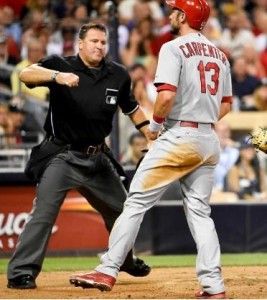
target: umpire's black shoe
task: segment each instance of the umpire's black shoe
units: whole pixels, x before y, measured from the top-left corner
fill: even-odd
[[[123,267],[119,270],[122,271],[123,271],[133,276],[138,277],[142,277],[146,276],[150,273],[151,269],[151,267],[145,263],[142,259],[135,257],[134,260],[134,264],[133,266],[129,268],[130,267]]]
[[[8,280],[8,282],[7,287],[13,289],[33,289],[37,287],[35,281],[35,279],[30,275],[21,275],[13,279]]]

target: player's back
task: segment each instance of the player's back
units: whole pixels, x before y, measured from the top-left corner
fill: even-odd
[[[164,63],[159,63],[156,76],[155,83],[160,83],[169,84],[177,87],[177,92],[175,101],[172,110],[167,119],[171,123],[178,120],[182,120],[206,123],[215,123],[218,119],[222,97],[232,95],[231,79],[230,74],[230,65],[225,55],[218,49],[205,37],[200,33],[192,33],[177,38],[174,40],[165,44],[162,48],[161,53]],[[165,71],[161,70],[165,68]]]

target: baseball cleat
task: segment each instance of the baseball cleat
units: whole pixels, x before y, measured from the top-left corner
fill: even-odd
[[[111,291],[116,281],[117,280],[113,277],[109,275],[97,271],[93,271],[89,273],[72,275],[71,275],[69,280],[71,284],[75,285],[75,287],[90,288],[96,288],[103,292],[104,291]]]
[[[127,273],[132,276],[137,277],[144,277],[148,275],[151,271],[151,267],[148,265],[141,259],[137,257],[134,257],[133,261],[133,265],[130,267],[126,267],[122,266],[119,271],[123,271]]]
[[[8,282],[7,287],[11,289],[34,289],[37,287],[34,279],[33,276],[29,275],[21,275],[13,279],[9,279]]]
[[[196,291],[195,298],[198,299],[226,299],[226,294],[227,293],[223,292],[216,294],[210,294],[206,292],[202,289],[197,292]]]

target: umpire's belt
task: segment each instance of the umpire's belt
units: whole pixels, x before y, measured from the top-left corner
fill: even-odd
[[[102,143],[98,145],[72,145],[70,146],[70,150],[71,150],[84,153],[88,155],[92,155],[96,154],[104,149],[104,143]]]

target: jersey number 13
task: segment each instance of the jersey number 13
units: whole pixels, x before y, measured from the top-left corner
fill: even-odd
[[[211,95],[216,95],[218,90],[219,80],[220,69],[218,65],[214,62],[209,62],[205,64],[202,60],[201,60],[198,66],[198,70],[200,75],[201,89],[201,93],[207,93],[207,88]],[[208,75],[210,78],[210,83],[207,83],[207,79]]]

